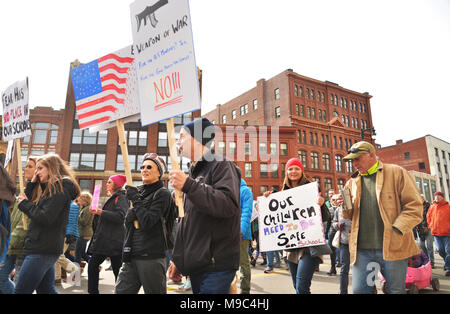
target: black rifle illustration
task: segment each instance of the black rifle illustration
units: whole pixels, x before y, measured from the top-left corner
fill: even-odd
[[[155,13],[158,9],[167,4],[168,4],[168,0],[160,0],[153,5],[151,6],[147,6],[143,11],[136,15],[137,23],[137,31],[139,31],[141,26],[142,21],[144,21],[144,26],[147,25],[147,17],[148,17],[153,28],[155,28],[158,22],[155,17]]]

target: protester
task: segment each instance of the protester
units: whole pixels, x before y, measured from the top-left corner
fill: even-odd
[[[182,170],[172,170],[169,175],[170,183],[175,189],[184,193],[184,208],[185,214],[179,226],[173,254],[173,261],[176,268],[184,275],[189,275],[192,285],[193,293],[197,294],[220,293],[229,293],[231,283],[239,267],[240,253],[240,170],[232,162],[210,150],[215,134],[215,126],[205,118],[199,118],[184,125],[180,132],[180,137],[177,142],[181,155],[191,160],[192,164],[188,177]]]
[[[252,235],[253,239],[256,243],[256,246],[253,254],[253,258],[251,262],[251,264],[254,268],[256,265],[256,263],[260,253],[263,259],[263,261],[259,264],[262,266],[267,265],[267,259],[266,252],[260,252],[259,243],[259,230],[258,219],[253,220],[253,231]]]
[[[249,255],[248,250],[251,243],[252,236],[251,235],[251,224],[250,222],[252,214],[253,208],[253,196],[252,192],[248,187],[243,179],[241,179],[240,194],[240,205],[241,211],[240,228],[241,232],[240,253],[240,294],[249,294],[250,292],[251,273]]]
[[[66,228],[66,233],[64,245],[63,250],[63,254],[60,255],[55,265],[55,284],[61,284],[61,278],[66,279],[66,273],[72,273],[78,270],[78,267],[67,258],[64,253],[66,252],[71,244],[75,243],[79,236],[78,229],[78,218],[80,206],[72,200],[70,206],[68,220]],[[61,276],[62,271],[64,272],[64,276]]]
[[[12,293],[14,289],[14,284],[9,279],[9,274],[14,268],[16,257],[16,255],[6,255],[10,253],[10,246],[9,244],[12,237],[11,232],[16,226],[18,222],[16,220],[14,216],[12,218],[13,207],[15,200],[15,194],[16,188],[14,183],[7,172],[2,163],[0,163],[0,293]]]
[[[342,217],[352,220],[353,227],[349,241],[350,259],[352,266],[352,286],[354,294],[369,293],[375,293],[374,280],[367,280],[373,271],[372,264],[377,262],[383,271],[389,293],[405,293],[405,282],[408,257],[418,254],[419,250],[414,240],[412,229],[422,220],[422,208],[418,189],[411,175],[404,169],[398,165],[384,164],[378,160],[373,145],[364,141],[354,143],[343,160],[347,161],[352,160],[354,167],[358,170],[346,184],[345,188],[351,195],[351,208],[344,208]]]
[[[83,272],[84,268],[86,264],[89,260],[89,256],[86,252],[87,242],[92,238],[93,232],[92,226],[94,215],[90,210],[92,199],[92,195],[88,192],[82,192],[80,196],[75,201],[80,207],[78,219],[78,228],[79,236],[76,242],[75,249],[75,257],[74,261],[80,266],[80,276]]]
[[[325,204],[329,210],[330,212],[330,219],[332,219],[334,212],[332,212],[332,206],[331,201],[332,197],[335,193],[336,192],[332,189],[331,188],[328,192],[328,198],[325,199]],[[330,221],[326,223],[326,229],[324,224],[325,235],[327,240],[329,239],[329,235],[331,223],[331,220]],[[332,255],[334,255],[336,253],[333,251]]]
[[[88,294],[99,294],[98,286],[100,267],[107,257],[110,257],[111,263],[116,281],[122,262],[122,252],[125,232],[124,219],[126,213],[129,207],[129,203],[125,191],[121,189],[126,182],[126,176],[122,175],[113,175],[107,180],[106,189],[109,196],[102,209],[96,208],[94,213],[95,215],[93,224],[94,226],[94,233],[88,248],[88,254],[92,254],[88,266]]]
[[[337,274],[336,269],[337,265],[337,261],[340,261],[340,248],[337,248],[332,245],[332,242],[336,233],[338,229],[334,227],[331,221],[330,219],[330,221],[327,242],[332,251],[330,255],[330,259],[331,265],[330,270],[326,273],[330,276],[335,275]],[[329,207],[327,204],[327,206],[329,210],[331,219],[335,216],[336,212],[340,207],[336,202],[337,198],[335,196],[333,200],[333,195],[339,195],[337,194],[331,194],[329,191],[330,198],[330,202]],[[334,190],[329,190],[332,191]]]
[[[321,262],[323,262],[321,258],[317,256],[311,256],[309,248],[286,249],[288,264],[294,287],[297,294],[310,294],[311,279],[313,278],[314,272]],[[285,169],[285,177],[283,183],[282,191],[300,186],[311,182],[306,176],[302,162],[297,158],[290,158],[286,164]],[[329,220],[329,212],[324,200],[319,193],[317,202],[321,207],[322,222]],[[264,194],[266,197],[274,191],[269,191]]]
[[[416,226],[417,233],[419,238],[420,247],[428,257],[432,268],[434,268],[434,251],[433,236],[427,222],[427,215],[430,205],[426,200],[424,195],[421,194],[422,203],[423,207],[423,219],[420,224]]]
[[[434,238],[439,255],[443,258],[444,262],[445,276],[450,276],[450,206],[448,202],[444,200],[444,194],[439,191],[434,194],[435,198],[433,203],[430,207],[428,211],[427,218],[428,225]]]
[[[339,231],[339,251],[341,264],[340,277],[340,294],[348,294],[348,289],[349,275],[350,265],[349,238],[350,232],[351,234],[352,221],[343,217],[342,206],[336,206],[338,201],[341,196],[340,194],[336,194],[332,196],[332,203],[335,208],[332,223],[332,228],[337,231]],[[337,232],[335,232],[329,243],[333,242],[333,239]]]
[[[28,227],[28,231],[24,243],[23,252],[26,256],[23,262],[15,289],[15,294],[31,294],[34,290],[39,294],[57,293],[54,287],[55,278],[54,265],[59,256],[63,253],[63,249],[70,204],[80,193],[80,188],[73,175],[72,171],[65,162],[57,154],[47,154],[37,159],[36,170],[31,180],[27,184],[24,196],[19,197],[19,209],[31,219]]]
[[[425,265],[429,262],[429,258],[428,257],[424,252],[422,249],[418,255],[411,256],[409,260],[408,261],[408,266],[414,268],[419,268]]]
[[[163,159],[155,154],[145,154],[141,168],[141,173],[143,184],[137,187],[126,186],[127,199],[132,202],[132,208],[128,209],[125,219],[126,233],[123,254],[123,264],[118,277],[115,288],[115,294],[137,294],[142,286],[146,294],[167,294],[166,273],[165,252],[173,246],[172,229],[173,223],[176,218],[174,201],[169,190],[165,188],[161,178],[166,171],[166,166]],[[137,219],[140,229],[135,228],[134,223]]]

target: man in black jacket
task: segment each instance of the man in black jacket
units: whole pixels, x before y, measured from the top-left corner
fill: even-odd
[[[166,170],[165,162],[155,154],[145,154],[141,167],[141,173],[143,184],[137,187],[126,186],[127,198],[134,204],[128,211],[125,218],[126,233],[123,254],[123,264],[118,277],[115,288],[115,294],[137,294],[142,286],[146,294],[165,294],[167,290],[166,283],[165,251],[173,247],[170,237],[171,230],[167,230],[169,226],[173,226],[174,216],[170,213],[175,212],[174,205],[170,191],[165,188],[161,179]],[[137,230],[134,223],[137,219],[139,225]],[[168,224],[164,223],[166,218],[172,221]]]
[[[185,215],[179,225],[173,255],[173,261],[177,269],[184,275],[190,276],[193,292],[206,294],[219,293],[224,294],[229,293],[231,283],[239,266],[240,252],[240,170],[233,163],[222,156],[216,155],[211,151],[210,147],[215,136],[215,127],[205,118],[199,118],[183,126],[178,143],[181,155],[190,159],[192,163],[189,176],[179,170],[170,171],[169,177],[171,185],[184,193],[184,205]]]

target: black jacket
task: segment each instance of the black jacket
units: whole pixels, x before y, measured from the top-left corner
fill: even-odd
[[[128,210],[125,222],[126,229],[125,246],[131,248],[131,257],[137,259],[153,259],[165,257],[165,242],[161,219],[161,216],[166,217],[169,209],[173,201],[171,195],[170,191],[163,187],[162,181],[158,181],[152,184],[138,186],[138,191],[140,199],[133,198],[127,192],[127,197],[133,201],[133,207]],[[138,220],[139,224],[139,229],[134,229],[134,220]],[[129,251],[124,248],[124,253]],[[173,245],[168,244],[170,249]]]
[[[238,270],[239,266],[240,244],[240,182],[241,174],[239,169],[230,161],[221,156],[208,153],[190,169],[190,174],[182,189],[184,193],[184,208],[185,214],[178,227],[173,256],[173,260],[177,268],[182,274],[187,275],[208,271]]]
[[[124,220],[125,214],[129,207],[129,203],[124,190],[120,190],[116,192],[107,200],[102,209],[102,214],[94,217],[94,233],[89,246],[88,251],[89,254],[95,254],[109,256],[118,256],[122,254],[125,233]]]
[[[70,205],[71,201],[75,199],[77,195],[76,189],[71,180],[65,178],[63,181],[63,192],[56,193],[50,197],[42,197],[36,205],[31,201],[32,197],[32,191],[37,184],[41,184],[42,189],[45,189],[47,183],[36,183],[28,182],[25,191],[27,198],[20,203],[18,208],[31,219],[25,239],[23,251],[24,255],[33,254],[62,254]]]

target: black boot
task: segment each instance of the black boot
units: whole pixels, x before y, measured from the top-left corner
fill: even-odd
[[[326,273],[330,276],[332,276],[337,274],[335,265],[332,265],[330,271]]]

